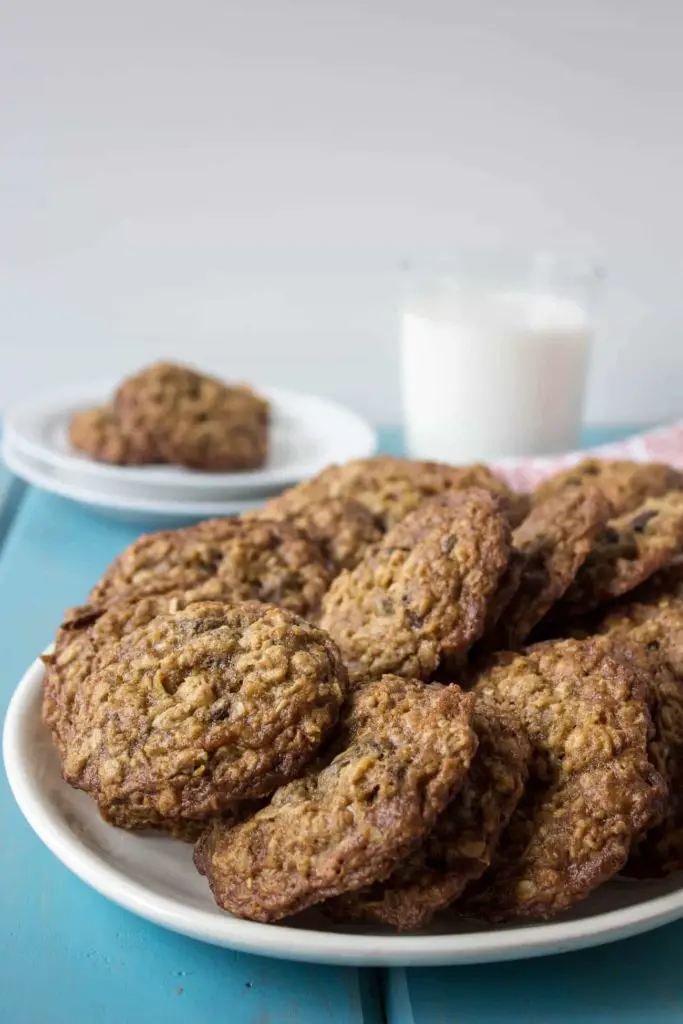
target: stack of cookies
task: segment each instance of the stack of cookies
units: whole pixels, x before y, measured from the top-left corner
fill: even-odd
[[[245,385],[230,385],[185,366],[159,362],[124,380],[109,404],[77,412],[72,416],[69,427],[69,437],[72,445],[98,462],[122,465],[139,465],[167,463],[205,471],[234,471],[260,468],[265,462],[268,454],[269,406],[267,401]]]
[[[589,460],[547,481],[532,494],[516,494],[484,466],[458,467],[382,457],[332,467],[271,501],[257,513],[142,537],[115,560],[81,606],[68,612],[46,664],[43,707],[68,783],[89,793],[111,825],[129,829],[156,829],[195,843],[195,862],[222,908],[242,917],[272,923],[316,904],[334,920],[373,922],[402,930],[424,928],[436,913],[491,922],[550,916],[568,908],[618,873],[652,879],[683,868],[683,479],[669,466]]]

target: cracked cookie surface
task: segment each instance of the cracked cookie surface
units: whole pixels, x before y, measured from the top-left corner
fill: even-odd
[[[284,493],[278,500],[281,509],[294,513],[304,510],[311,502],[329,498],[353,500],[367,507],[383,530],[390,529],[425,500],[433,497],[474,487],[488,491],[499,498],[502,507],[513,526],[520,522],[528,508],[528,497],[513,491],[486,466],[477,464],[464,467],[455,467],[440,463],[386,456],[378,456],[373,458],[354,460],[342,465],[332,465],[310,480],[304,482]]]
[[[138,539],[116,558],[90,593],[89,603],[97,606],[180,590],[201,590],[206,600],[229,600],[234,602],[256,600],[278,605],[304,617],[315,617],[319,612],[321,600],[330,583],[331,572],[317,546],[289,524],[227,518],[207,521],[191,527],[148,534]]]
[[[329,898],[388,876],[398,858],[415,847],[430,828],[464,778],[476,748],[476,740],[470,724],[473,698],[454,686],[446,687],[388,676],[367,684],[351,696],[343,714],[342,729],[332,752],[339,751],[325,766],[278,790],[270,804],[245,823],[232,829],[213,824],[198,842],[194,856],[198,869],[208,877],[217,904],[238,916],[266,922],[276,921]]]
[[[336,646],[324,632],[281,609],[256,603],[236,605],[201,602],[178,611],[161,614],[99,650],[86,684],[76,688],[71,708],[71,726],[62,759],[65,779],[94,797],[106,817],[129,826],[154,824],[154,819],[197,820],[231,809],[235,802],[261,798],[302,772],[335,723],[347,689],[346,673]]]
[[[333,917],[343,920],[360,920],[389,925],[403,931],[423,928],[436,912],[446,907],[461,895],[468,883],[481,877],[490,864],[494,850],[520,799],[526,782],[531,748],[527,737],[512,720],[500,714],[500,709],[478,700],[474,707],[473,725],[478,741],[478,748],[461,788],[439,817],[434,827],[418,849],[397,867],[387,880],[356,892],[343,895],[331,903],[328,909]]]
[[[588,457],[575,466],[556,474],[541,484],[532,495],[533,502],[537,503],[569,486],[589,484],[599,489],[610,504],[612,517],[617,517],[632,511],[650,497],[659,497],[670,491],[682,490],[683,486],[683,474],[666,464],[649,462],[643,463],[624,460],[604,460]]]
[[[340,498],[324,498],[310,502],[296,512],[291,509],[287,493],[267,502],[261,510],[246,514],[245,519],[263,519],[288,522],[316,544],[337,574],[345,569],[353,569],[362,559],[370,547],[381,539],[382,532],[370,510],[359,502]]]
[[[490,493],[475,488],[427,500],[392,529],[353,571],[337,576],[324,599],[321,624],[340,645],[352,681],[378,677],[385,673],[425,679],[433,675],[443,657],[455,657],[465,652],[481,635],[485,625],[489,604],[508,565],[511,531],[496,499]]]
[[[570,906],[625,867],[634,839],[662,815],[667,786],[648,758],[648,741],[651,729],[647,688],[641,676],[622,659],[618,643],[603,635],[585,640],[548,641],[518,654],[498,654],[476,683],[475,693],[517,717],[532,745],[531,774],[525,793],[502,837],[491,867],[457,905],[461,913],[494,921],[526,916],[547,917]]]

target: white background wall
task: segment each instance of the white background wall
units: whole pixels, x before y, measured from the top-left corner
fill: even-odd
[[[149,356],[178,354],[242,375],[337,395],[386,423],[399,416],[395,331],[396,268],[406,252],[424,256],[469,241],[564,244],[602,254],[610,273],[587,410],[591,421],[649,421],[683,413],[683,291],[681,287],[683,220],[683,4],[668,0],[220,0],[0,0],[0,407],[40,386],[126,370]]]

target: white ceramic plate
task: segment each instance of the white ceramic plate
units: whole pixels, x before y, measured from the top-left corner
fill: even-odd
[[[635,935],[683,916],[683,890],[680,876],[656,883],[616,882],[605,886],[569,914],[548,923],[490,928],[446,922],[420,935],[399,935],[337,927],[312,910],[285,924],[267,925],[239,920],[215,907],[205,880],[194,871],[189,846],[174,839],[130,834],[103,823],[88,796],[73,790],[61,780],[57,757],[40,716],[42,664],[36,661],[26,673],[15,692],[6,717],[3,741],[5,768],[14,795],[29,824],[48,847],[73,873],[113,902],[164,927],[210,943],[252,953],[288,959],[367,966],[460,964],[515,959],[568,951]]]
[[[180,501],[161,497],[147,498],[125,493],[120,495],[110,492],[102,492],[93,486],[86,486],[72,482],[62,471],[31,457],[14,447],[11,438],[4,437],[3,442],[3,459],[8,468],[18,476],[34,486],[78,503],[112,518],[149,526],[176,526],[218,516],[237,515],[262,505],[263,498],[257,497],[253,500],[193,501]]]
[[[343,406],[321,397],[255,385],[270,400],[272,406],[271,449],[268,464],[259,470],[236,473],[206,473],[167,465],[134,467],[111,466],[96,462],[71,447],[68,440],[68,421],[74,411],[103,402],[114,392],[115,381],[102,385],[83,385],[52,397],[37,400],[10,411],[5,420],[4,433],[13,448],[58,470],[77,476],[82,485],[110,490],[120,485],[159,489],[166,497],[184,500],[201,495],[207,500],[244,498],[281,489],[315,474],[329,464],[372,455],[378,446],[376,433],[367,421]]]

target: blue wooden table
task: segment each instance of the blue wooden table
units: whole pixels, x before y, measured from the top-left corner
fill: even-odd
[[[683,922],[639,938],[590,951],[522,963],[465,968],[376,971],[320,967],[262,959],[215,948],[169,933],[112,905],[75,878],[40,844],[17,811],[2,775],[0,787],[0,1024],[131,1024],[227,1022],[238,1024],[381,1024],[484,1024],[624,1021],[642,1024],[680,1024],[683,1020],[683,971],[679,970],[678,941],[683,944]],[[13,687],[34,656],[50,641],[64,606],[79,602],[110,559],[139,533],[138,528],[106,520],[55,497],[24,488],[0,469],[0,619],[3,651],[0,709],[3,713]],[[384,448],[398,451],[401,439],[395,434],[384,436]]]

